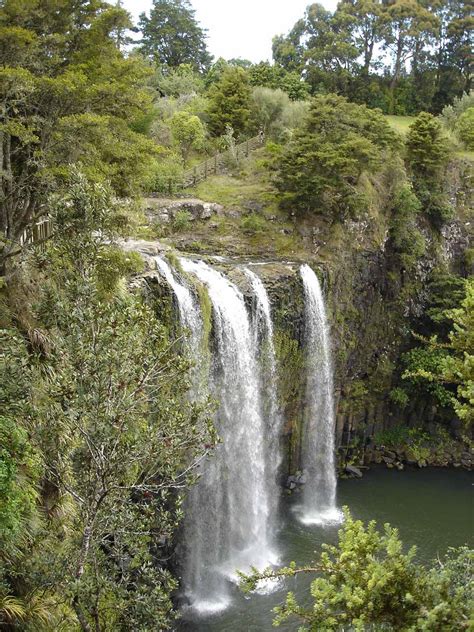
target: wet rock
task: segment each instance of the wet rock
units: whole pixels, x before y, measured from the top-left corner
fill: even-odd
[[[153,199],[146,199],[145,213],[148,217],[163,223],[168,223],[174,220],[177,214],[184,211],[188,213],[190,221],[203,220],[207,220],[215,215],[219,215],[223,213],[223,207],[216,203],[205,202],[201,200],[192,198],[174,200],[168,199]]]
[[[361,470],[355,466],[348,463],[345,467],[345,472],[349,474],[354,477],[361,478],[363,477]]]

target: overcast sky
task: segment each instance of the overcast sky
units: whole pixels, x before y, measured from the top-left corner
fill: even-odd
[[[196,17],[202,26],[208,30],[208,49],[217,58],[221,56],[227,59],[241,57],[256,62],[267,59],[271,60],[271,42],[274,35],[288,32],[297,20],[303,16],[306,5],[311,4],[311,0],[191,0],[196,13]],[[123,5],[136,20],[141,12],[148,12],[152,4],[152,0],[123,0]],[[338,0],[319,0],[327,9],[334,9]]]

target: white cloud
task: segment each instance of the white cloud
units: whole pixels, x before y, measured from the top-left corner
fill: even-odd
[[[234,0],[230,1],[208,0],[192,0],[192,4],[196,12],[196,16],[202,27],[208,29],[208,46],[211,52],[216,58],[221,56],[227,59],[235,57],[247,58],[254,62],[271,58],[271,44],[273,36],[288,32],[299,18],[303,16],[306,6],[312,2],[308,0]],[[141,12],[148,12],[152,4],[151,0],[124,0],[123,5],[136,19]],[[324,0],[320,3],[329,9],[335,9],[336,0]]]

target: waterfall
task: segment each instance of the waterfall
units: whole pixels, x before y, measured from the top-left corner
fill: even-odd
[[[189,337],[189,346],[197,352],[201,338],[203,328],[202,323],[200,306],[190,289],[176,279],[175,275],[170,266],[165,260],[157,256],[154,259],[156,266],[172,289],[176,297],[181,325],[186,330]]]
[[[254,331],[254,345],[256,349],[260,349],[261,383],[260,387],[264,400],[265,436],[265,467],[269,501],[271,505],[271,514],[276,518],[278,508],[279,492],[277,480],[282,459],[282,453],[280,449],[280,440],[282,433],[282,419],[279,408],[277,396],[277,369],[270,301],[266,290],[260,278],[251,269],[245,268],[244,271],[250,281],[256,302],[253,331]],[[276,522],[272,525],[275,531]]]
[[[213,308],[214,337],[216,346],[210,382],[211,390],[220,403],[215,422],[221,441],[211,457],[202,465],[199,481],[190,492],[187,503],[185,524],[186,558],[184,576],[184,588],[191,605],[201,613],[215,612],[226,607],[230,600],[227,578],[235,581],[235,570],[247,570],[252,566],[263,568],[277,561],[272,549],[271,526],[274,519],[265,466],[265,426],[262,411],[259,370],[254,336],[241,291],[222,274],[204,263],[180,259],[183,270],[194,275],[206,286]]]
[[[302,460],[307,480],[303,494],[302,521],[309,524],[318,524],[339,520],[340,514],[336,507],[335,447],[334,442],[335,423],[333,393],[333,381],[329,329],[326,317],[324,302],[318,278],[308,265],[302,265],[300,271],[304,287],[305,305],[305,340],[307,375],[305,413],[303,423]]]

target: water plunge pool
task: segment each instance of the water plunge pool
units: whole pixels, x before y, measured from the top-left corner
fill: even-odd
[[[429,562],[438,555],[442,556],[450,546],[473,545],[474,521],[474,474],[463,470],[425,469],[409,469],[401,473],[381,466],[372,468],[359,480],[343,480],[339,482],[337,498],[339,507],[348,505],[354,517],[367,521],[375,519],[380,526],[387,521],[399,529],[401,538],[406,547],[417,544],[420,563]],[[299,575],[295,578],[283,581],[273,590],[264,590],[247,598],[236,588],[232,592],[232,602],[228,609],[212,616],[202,617],[187,612],[177,627],[181,632],[268,632],[276,629],[272,626],[272,608],[283,602],[288,591],[292,590],[303,603],[311,580],[310,576]],[[311,561],[323,542],[333,543],[337,541],[338,525],[324,526],[302,525],[293,509],[302,499],[296,495],[284,499],[281,508],[282,521],[278,544],[282,566],[292,560],[302,564]],[[280,626],[279,630],[293,631],[298,629],[297,621],[293,621]]]

